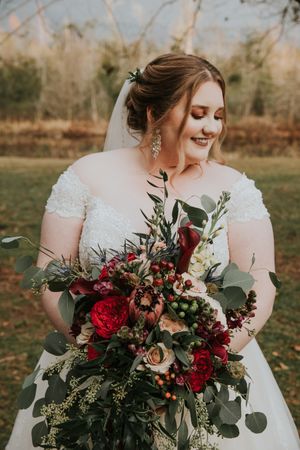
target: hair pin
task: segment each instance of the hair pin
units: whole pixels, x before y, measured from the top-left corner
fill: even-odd
[[[133,72],[129,72],[129,77],[127,78],[131,83],[134,82],[141,82],[142,77],[142,73],[140,69],[141,68],[135,68],[137,69]]]

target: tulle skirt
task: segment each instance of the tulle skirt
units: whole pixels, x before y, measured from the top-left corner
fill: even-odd
[[[253,339],[245,348],[241,353],[244,355],[244,363],[247,367],[253,381],[250,392],[250,401],[254,410],[264,412],[268,419],[268,425],[264,432],[260,434],[255,434],[246,428],[242,419],[238,425],[240,430],[240,434],[237,438],[231,439],[225,439],[219,438],[212,440],[219,446],[220,450],[300,450],[300,442],[296,428],[290,413],[270,368],[263,355],[255,339]],[[31,439],[31,430],[35,423],[38,423],[42,418],[32,418],[32,407],[25,410],[20,410],[17,416],[10,439],[5,450],[34,450]],[[44,351],[39,362],[41,368],[46,367],[54,361],[55,357]],[[48,383],[40,379],[37,383],[37,395],[43,398]]]

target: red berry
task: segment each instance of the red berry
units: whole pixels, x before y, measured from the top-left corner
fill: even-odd
[[[163,279],[159,278],[155,279],[154,278],[153,284],[156,286],[162,286],[163,284]]]
[[[187,287],[191,287],[193,283],[192,282],[192,281],[188,279],[188,280],[185,281],[185,286]]]
[[[180,281],[182,279],[182,275],[177,273],[176,272],[175,276],[178,281]]]
[[[160,265],[161,268],[165,269],[167,266],[167,261],[165,260],[161,260]]]
[[[172,262],[168,262],[167,265],[168,270],[173,270],[174,268],[174,264]]]
[[[174,295],[170,294],[168,296],[168,301],[173,302],[174,300]]]
[[[169,275],[167,279],[169,283],[173,284],[174,283],[176,279],[174,275]]]
[[[151,266],[151,271],[154,273],[158,273],[160,272],[160,268],[159,265],[155,264],[154,264],[152,265]]]

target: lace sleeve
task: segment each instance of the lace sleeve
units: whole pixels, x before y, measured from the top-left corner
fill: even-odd
[[[61,174],[56,184],[52,187],[52,191],[45,207],[46,211],[52,213],[56,212],[59,216],[67,218],[70,217],[85,218],[85,213],[89,192],[88,187],[83,184],[71,167],[70,167],[62,174]]]
[[[263,202],[261,191],[255,187],[255,182],[247,177],[244,173],[241,178],[234,184],[231,190],[231,197],[228,203],[228,223],[239,222],[245,222],[254,219],[261,219],[265,217],[269,217],[269,214]]]

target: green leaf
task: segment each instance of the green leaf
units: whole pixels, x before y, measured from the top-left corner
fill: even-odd
[[[28,385],[25,389],[22,390],[18,397],[18,405],[19,409],[26,409],[31,405],[34,400],[36,392],[37,386],[35,383]]]
[[[99,391],[99,395],[102,400],[105,400],[108,394],[110,386],[113,382],[115,380],[110,379],[106,379],[101,386]]]
[[[15,265],[15,271],[18,273],[22,273],[32,265],[33,261],[33,260],[32,256],[28,255],[25,255],[18,258]]]
[[[213,386],[207,386],[204,392],[203,400],[207,403],[211,402],[215,397],[216,393],[216,388]]]
[[[237,426],[235,425],[224,424],[219,427],[218,428],[221,434],[226,438],[236,438],[238,435],[239,437],[239,430]]]
[[[228,401],[229,399],[229,391],[227,386],[221,385],[220,390],[217,395],[216,399],[216,403],[220,402],[220,404],[221,404]]]
[[[175,421],[176,409],[178,408],[174,408],[174,405],[172,404],[176,402],[172,402],[169,405],[169,406],[166,411],[165,418],[165,426],[168,433],[172,435],[173,434],[177,431],[176,420]]]
[[[168,176],[166,172],[161,169],[160,168],[159,172],[162,177],[164,182],[167,182],[168,180]]]
[[[189,448],[188,433],[188,428],[186,423],[185,420],[182,420],[178,432],[178,445],[177,449],[180,450],[186,450]]]
[[[143,355],[138,355],[134,360],[131,367],[130,368],[130,373],[134,371],[142,361],[143,359]]]
[[[199,208],[191,206],[186,203],[181,201],[180,203],[181,203],[183,209],[187,214],[189,218],[190,221],[197,227],[202,228],[203,226],[203,221],[208,221],[208,217],[205,211]]]
[[[226,424],[231,425],[235,424],[241,417],[241,407],[239,403],[239,402],[235,401],[227,401],[223,403],[222,401],[221,406],[221,408],[219,414],[220,420],[221,418],[222,423]]]
[[[187,406],[190,412],[191,420],[191,422],[194,428],[197,428],[198,424],[197,415],[196,411],[195,398],[193,392],[190,390],[186,399]]]
[[[228,360],[231,361],[239,361],[243,359],[243,355],[238,354],[236,353],[232,353],[228,352]]]
[[[20,286],[23,288],[28,289],[32,288],[33,284],[33,279],[34,281],[35,277],[41,269],[35,266],[31,266],[25,270],[24,273],[23,278],[20,283]]]
[[[247,394],[248,390],[248,386],[246,380],[243,378],[240,382],[236,387],[239,393],[243,395],[241,396],[245,396]]]
[[[203,207],[207,213],[211,213],[212,212],[216,209],[216,204],[214,200],[210,197],[206,195],[202,195],[201,198],[201,202]]]
[[[74,301],[72,296],[68,290],[64,290],[59,299],[58,305],[60,313],[64,321],[69,325],[71,325],[73,320],[75,306]]]
[[[67,342],[65,336],[61,333],[55,331],[48,334],[43,344],[44,349],[51,354],[58,356],[63,355],[67,350],[66,346]]]
[[[45,396],[45,401],[48,405],[52,402],[59,404],[63,402],[65,398],[67,390],[67,387],[65,382],[61,379],[59,375],[55,374],[50,377],[48,381],[49,385],[46,391]]]
[[[174,225],[177,221],[179,212],[179,204],[178,200],[176,200],[173,207],[172,212],[172,221]]]
[[[1,247],[7,249],[18,248],[19,246],[19,240],[23,239],[27,239],[23,236],[9,236],[1,239]]]
[[[267,425],[267,419],[264,413],[258,412],[254,412],[250,414],[246,414],[245,421],[245,423],[248,429],[255,433],[260,433],[264,431]]]
[[[35,424],[31,432],[33,446],[36,447],[37,447],[41,444],[42,438],[48,434],[48,429],[47,425],[45,421]]]
[[[39,399],[35,402],[32,415],[36,418],[42,416],[41,411],[42,406],[46,405],[45,404],[45,398],[40,398],[42,399]]]
[[[91,272],[92,276],[93,280],[99,279],[98,278],[101,272],[101,269],[98,267],[94,266],[92,269],[92,274]]]
[[[179,346],[175,346],[174,349],[175,354],[179,361],[180,361],[187,367],[191,366],[190,365],[190,363],[187,357],[187,355],[185,351]]]
[[[153,194],[147,193],[147,194],[155,204],[162,203],[162,199],[159,197]]]
[[[23,383],[22,388],[23,389],[24,389],[34,383],[36,377],[40,370],[40,364],[31,374],[26,377]]]
[[[162,341],[167,349],[171,349],[173,345],[173,340],[171,335],[169,331],[165,330],[164,329],[161,333],[161,337]]]
[[[281,281],[278,278],[276,274],[277,273],[271,272],[269,270],[269,276],[272,283],[277,289],[280,289],[282,285]]]
[[[246,293],[250,290],[254,283],[254,279],[252,275],[247,272],[243,272],[237,269],[233,269],[226,272],[223,280],[223,287],[224,289],[228,287],[238,287],[242,288],[245,293]]]
[[[223,270],[220,276],[221,276],[222,279],[228,271],[234,270],[238,270],[238,267],[236,263],[229,263]]]
[[[236,309],[241,307],[246,303],[247,297],[245,293],[241,287],[233,286],[229,287],[226,287],[223,292],[226,298],[226,304],[225,306],[226,310],[231,309]]]

